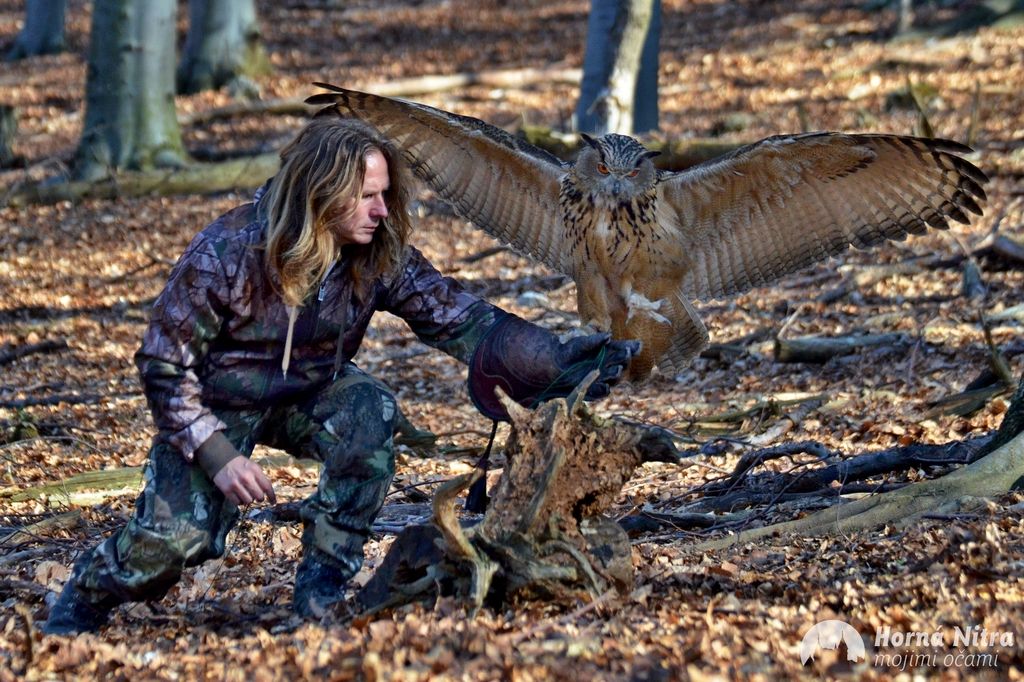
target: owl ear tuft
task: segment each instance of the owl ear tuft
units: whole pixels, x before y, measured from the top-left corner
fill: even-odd
[[[591,136],[585,133],[580,133],[580,137],[586,144],[595,149],[598,149],[598,145],[596,140]]]
[[[644,158],[651,159],[655,157],[660,156],[663,152],[656,150],[648,150],[643,154]]]

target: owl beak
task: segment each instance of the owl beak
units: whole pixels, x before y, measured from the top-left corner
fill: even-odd
[[[611,189],[612,194],[617,197],[623,193],[623,184],[621,180],[616,179],[612,182]]]

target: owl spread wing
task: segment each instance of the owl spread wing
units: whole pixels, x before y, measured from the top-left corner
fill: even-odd
[[[415,174],[452,207],[458,215],[518,250],[565,274],[572,266],[564,245],[564,233],[559,205],[560,180],[567,170],[558,158],[498,128],[471,117],[460,116],[424,105],[350,90],[323,83],[315,84],[333,92],[317,94],[306,99],[308,104],[329,105],[317,115],[336,115],[359,118],[374,126],[395,143]]]
[[[981,214],[979,203],[986,198],[982,185],[987,179],[983,172],[957,155],[971,150],[952,141],[884,135],[852,135],[833,133],[812,133],[803,135],[771,137],[681,173],[666,173],[661,177],[659,219],[662,228],[677,238],[676,248],[657,251],[655,270],[685,272],[681,287],[688,296],[703,299],[736,293],[767,283],[807,265],[842,251],[850,245],[863,248],[887,239],[903,240],[908,233],[923,233],[928,225],[944,230],[948,219],[968,223],[967,212]]]

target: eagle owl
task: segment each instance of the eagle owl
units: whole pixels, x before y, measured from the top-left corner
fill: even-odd
[[[574,278],[581,321],[621,339],[640,339],[644,345],[627,370],[627,380],[644,380],[654,366],[671,375],[681,371],[708,342],[708,332],[690,301],[732,295],[768,282],[854,246],[859,248],[924,232],[928,226],[945,229],[948,219],[969,223],[968,213],[981,215],[986,175],[959,155],[971,150],[953,141],[878,134],[811,133],[770,137],[679,173],[655,169],[651,153],[632,137],[614,134],[588,138],[574,162],[568,163],[500,129],[478,120],[419,104],[316,83],[331,92],[308,97],[307,103],[326,106],[318,115],[354,116],[371,124],[394,141],[413,171],[461,216],[522,253]]]

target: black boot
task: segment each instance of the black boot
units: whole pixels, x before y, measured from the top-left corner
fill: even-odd
[[[303,558],[297,570],[294,588],[293,603],[294,611],[305,618],[320,619],[338,603],[345,600],[345,585],[358,569],[358,565],[353,567],[313,547],[304,547]]]
[[[62,635],[75,634],[83,632],[95,632],[104,626],[109,619],[110,609],[90,603],[84,594],[80,591],[72,580],[68,582],[59,597],[50,610],[49,616],[42,628],[42,633],[50,635]]]

